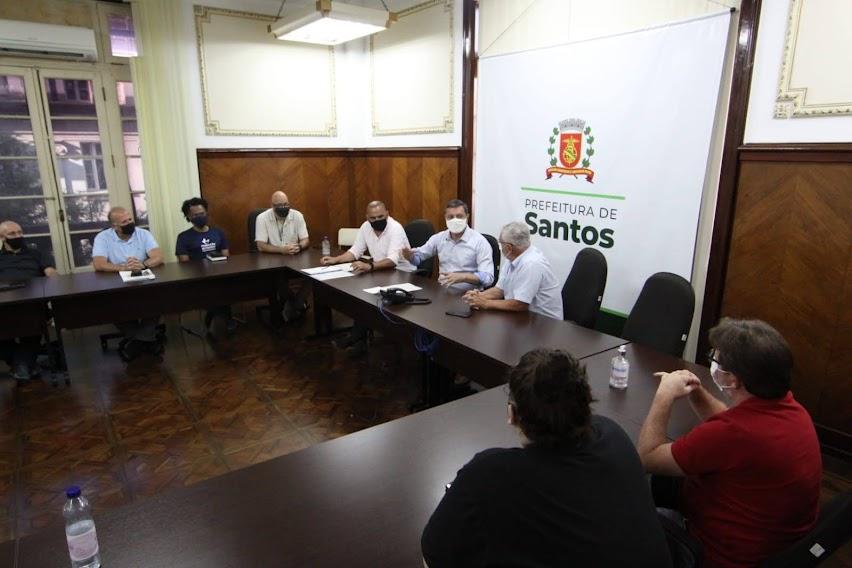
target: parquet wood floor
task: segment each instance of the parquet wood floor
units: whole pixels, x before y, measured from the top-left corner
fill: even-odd
[[[215,350],[206,342],[181,332],[178,318],[166,318],[169,340],[163,362],[142,361],[128,369],[113,352],[101,353],[97,335],[111,331],[109,327],[91,328],[65,334],[73,385],[55,388],[40,380],[18,388],[0,370],[0,542],[60,522],[65,487],[79,484],[97,511],[117,506],[284,455],[312,445],[408,414],[408,406],[419,394],[419,364],[413,352],[378,338],[368,358],[354,361],[332,348],[329,340],[305,340],[312,326],[306,322],[287,328],[281,335],[271,335],[253,319],[253,307],[238,309],[248,320],[232,341]],[[852,465],[826,456],[822,501],[852,487]],[[852,543],[824,565],[852,567]],[[182,323],[197,330],[202,327],[201,313],[183,314]]]
[[[40,380],[16,388],[13,381],[0,370],[0,541],[27,534],[60,521],[65,487],[78,484],[99,511],[274,458],[346,434],[406,415],[419,392],[419,365],[413,350],[407,354],[379,337],[367,358],[354,361],[332,347],[329,340],[303,340],[312,330],[311,324],[303,321],[274,336],[253,319],[253,308],[245,305],[246,322],[235,338],[215,350],[205,341],[181,332],[178,317],[166,318],[169,339],[163,363],[143,359],[128,369],[113,351],[101,353],[98,334],[113,331],[106,326],[65,333],[73,385],[55,388]],[[203,327],[201,313],[183,314],[183,324],[195,329]]]

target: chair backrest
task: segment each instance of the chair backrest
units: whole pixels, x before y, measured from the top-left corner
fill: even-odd
[[[682,357],[694,310],[694,292],[689,282],[677,274],[665,272],[658,272],[647,279],[629,315],[622,333],[622,338],[638,343],[647,345],[676,357]]]
[[[826,506],[822,510],[816,525],[809,533],[790,547],[760,564],[761,568],[804,568],[816,566],[834,553],[852,538],[852,491],[847,491],[836,497]]]
[[[248,215],[247,220],[247,227],[248,249],[249,252],[258,252],[256,241],[256,220],[258,215],[266,210],[264,207],[252,210]]]
[[[492,259],[494,267],[494,280],[492,286],[497,284],[500,268],[501,254],[498,241],[493,235],[482,233],[483,237],[489,242],[492,250]]]
[[[606,285],[608,268],[606,259],[602,253],[596,249],[589,247],[580,251],[577,255],[571,270],[562,288],[563,308],[564,319],[590,329],[594,329]]]
[[[410,245],[413,248],[424,245],[428,240],[435,233],[433,224],[428,219],[415,219],[405,225],[404,229]],[[434,257],[420,263],[417,272],[423,276],[431,277],[434,270]]]
[[[337,243],[339,247],[349,247],[353,245],[356,239],[359,228],[341,228],[338,230]]]
[[[673,568],[696,568],[701,565],[703,558],[703,547],[700,541],[688,533],[686,529],[663,514],[660,514],[658,509],[658,520],[659,520],[664,532],[672,561]]]

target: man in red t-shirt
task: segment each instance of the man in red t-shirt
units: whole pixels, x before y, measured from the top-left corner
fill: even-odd
[[[646,470],[653,474],[683,478],[676,507],[685,517],[688,531],[703,543],[706,567],[726,567],[753,566],[790,545],[810,530],[816,522],[822,466],[819,445],[811,418],[790,392],[792,356],[787,343],[777,330],[760,320],[736,320],[726,318],[710,331],[711,354],[711,375],[715,384],[731,400],[730,408],[705,390],[696,376],[687,370],[656,374],[662,379],[640,435],[638,450]],[[686,396],[702,423],[672,444],[667,441],[666,428],[674,400]]]

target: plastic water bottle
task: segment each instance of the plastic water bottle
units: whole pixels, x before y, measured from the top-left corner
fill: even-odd
[[[626,357],[626,346],[623,345],[618,348],[618,354],[611,360],[611,374],[609,382],[610,387],[618,389],[625,389],[628,387],[629,367],[629,362]]]
[[[72,568],[100,568],[101,564],[96,530],[88,500],[81,495],[80,487],[72,486],[65,491],[68,499],[63,508],[63,513],[65,520],[65,531]]]
[[[325,256],[329,256],[331,253],[331,245],[328,236],[325,236],[322,241],[321,245],[322,255]]]

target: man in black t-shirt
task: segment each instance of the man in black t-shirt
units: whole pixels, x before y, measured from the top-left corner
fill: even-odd
[[[201,261],[208,256],[215,257],[222,256],[226,258],[230,256],[229,246],[224,232],[220,229],[209,225],[208,203],[204,198],[195,197],[184,201],[181,207],[181,211],[186,219],[193,226],[177,235],[175,254],[180,262]],[[205,323],[208,329],[209,338],[217,340],[234,331],[237,323],[233,320],[230,306],[218,306],[206,310]]]
[[[567,351],[540,348],[524,355],[509,375],[509,422],[518,427],[525,440],[522,448],[496,448],[480,452],[459,471],[425,528],[421,540],[422,554],[429,568],[460,566],[502,566],[525,567],[564,566],[621,566],[661,568],[671,566],[670,556],[637,452],[625,432],[612,420],[591,414],[592,397],[584,369]]]
[[[9,281],[28,281],[37,277],[56,275],[56,270],[44,257],[38,249],[27,246],[21,226],[12,221],[5,221],[0,224],[0,239],[4,240],[0,252],[0,280]],[[37,373],[35,360],[40,343],[40,337],[36,336],[0,341],[0,356],[13,369],[13,377],[20,381],[26,381]]]

